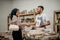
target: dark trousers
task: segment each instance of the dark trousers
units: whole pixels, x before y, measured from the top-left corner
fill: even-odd
[[[22,37],[22,33],[20,28],[19,31],[14,31],[12,32],[13,40],[23,40]]]

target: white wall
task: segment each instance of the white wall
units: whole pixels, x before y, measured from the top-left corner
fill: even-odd
[[[7,17],[10,12],[12,8],[12,1],[8,0],[10,1],[4,0],[6,1],[2,0],[4,1],[0,0],[0,32],[8,31],[7,30]]]
[[[59,2],[60,4],[60,1],[58,0],[14,0],[13,3],[13,8],[19,8],[21,10],[19,11],[25,10],[25,9],[29,11],[30,10],[37,7],[39,5],[40,5],[44,6],[45,10],[44,8],[44,12],[49,18],[51,23],[50,27],[47,27],[53,29],[53,16],[54,10],[58,10],[60,6]]]

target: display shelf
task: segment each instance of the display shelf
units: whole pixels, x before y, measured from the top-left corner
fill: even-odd
[[[58,33],[60,30],[60,10],[56,10],[55,12],[54,10],[54,20],[53,18],[54,23],[54,27],[53,27],[55,32]]]

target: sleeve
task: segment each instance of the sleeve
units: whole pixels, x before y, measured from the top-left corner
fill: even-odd
[[[20,24],[18,22],[18,18],[15,16],[13,16],[11,23],[14,24]]]
[[[44,14],[43,18],[45,22],[46,21],[50,21],[49,20],[48,16]]]
[[[49,19],[47,15],[46,17],[46,21],[49,21]]]
[[[43,17],[43,22],[46,23],[48,22],[46,21],[50,21],[49,20],[48,16],[44,14]]]
[[[19,21],[18,20],[16,16],[15,16],[13,16],[12,21],[13,22]]]

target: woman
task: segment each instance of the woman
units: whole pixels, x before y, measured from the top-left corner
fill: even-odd
[[[11,24],[15,24],[19,26],[21,29],[21,24],[19,23],[18,18],[20,11],[19,13],[19,9],[15,8],[11,11],[11,17],[10,15],[11,20]],[[14,31],[12,32],[13,40],[22,40],[22,33],[20,28],[18,31]]]

